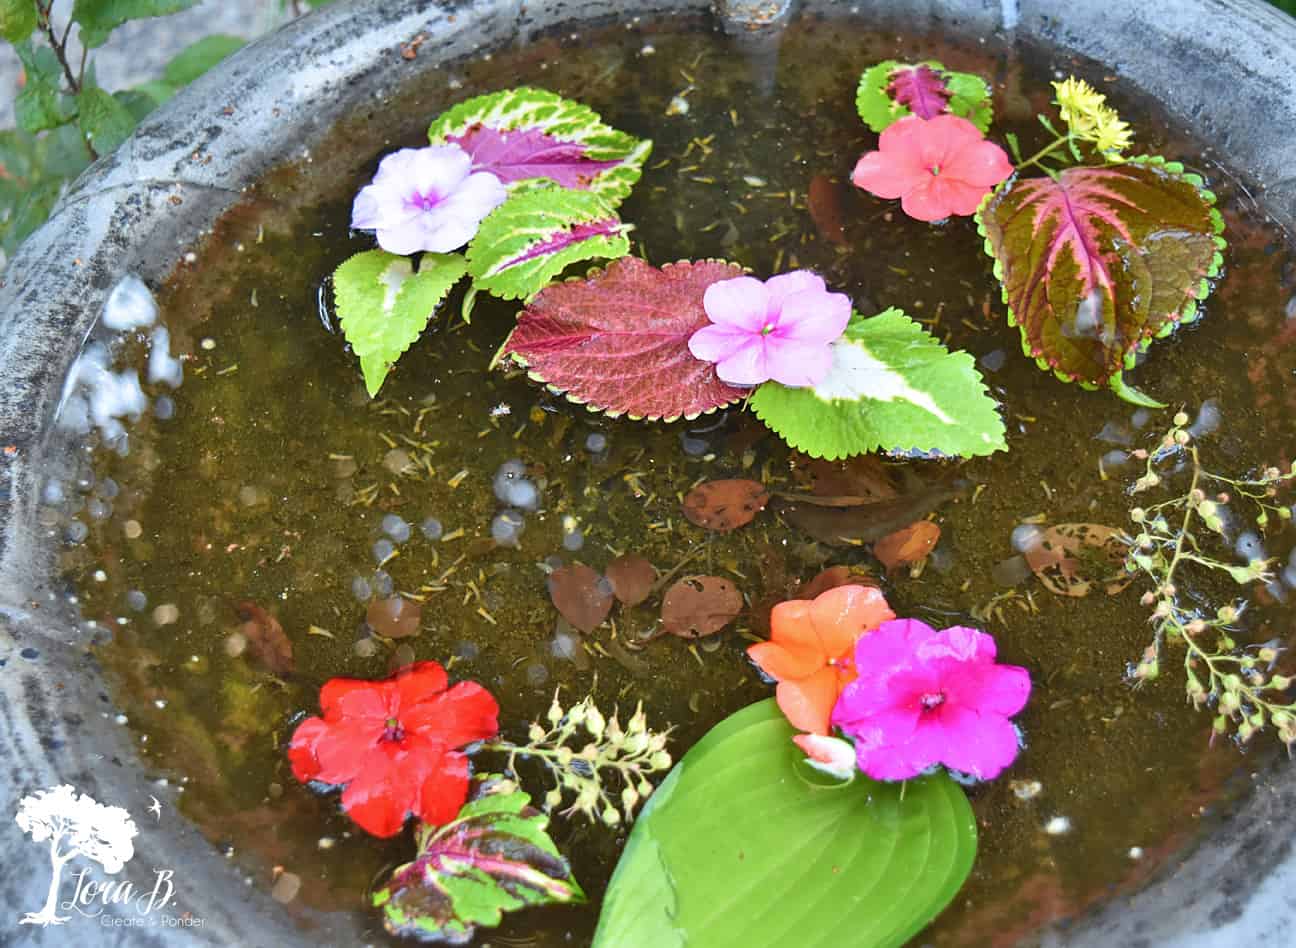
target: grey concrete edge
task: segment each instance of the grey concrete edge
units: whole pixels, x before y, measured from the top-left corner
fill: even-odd
[[[156,286],[205,229],[266,169],[311,147],[336,119],[431,64],[503,45],[563,21],[635,13],[697,13],[708,7],[703,0],[560,2],[530,7],[498,0],[439,4],[426,0],[354,0],[325,8],[247,47],[151,116],[118,152],[98,162],[74,185],[49,222],[14,255],[0,291],[0,510],[0,653],[11,656],[0,670],[0,758],[9,764],[0,791],[0,902],[9,907],[38,905],[48,870],[44,853],[19,834],[11,819],[21,794],[65,781],[103,801],[135,808],[148,793],[174,800],[136,762],[126,730],[111,724],[95,664],[85,651],[90,633],[74,616],[35,599],[49,590],[49,561],[34,532],[37,487],[63,378],[96,320],[110,287],[128,271]],[[1210,0],[1179,4],[1175,21],[1162,20],[1164,9],[1132,0],[1048,2],[807,2],[804,8],[823,13],[861,12],[913,26],[943,24],[967,33],[999,29],[1052,42],[1103,62],[1171,107],[1192,130],[1213,137],[1263,206],[1285,227],[1296,226],[1296,185],[1287,130],[1296,128],[1296,25],[1257,2]],[[1285,769],[1266,776],[1228,829],[1134,899],[1043,937],[1058,945],[1222,945],[1259,943],[1266,932],[1289,931],[1293,918],[1290,848],[1296,782]],[[367,940],[351,915],[303,918],[299,929],[268,898],[249,888],[193,829],[175,826],[166,836],[141,832],[140,852],[123,874],[150,886],[152,867],[176,868],[188,911],[207,920],[206,930],[144,934],[121,929],[79,930],[74,937],[89,944],[351,944]],[[66,944],[65,932],[28,929],[13,934],[22,944]],[[399,58],[399,44],[423,32],[427,38],[413,67]],[[1223,877],[1269,880],[1254,888],[1220,884]],[[37,647],[42,659],[24,665],[18,650]],[[4,942],[9,919],[0,918],[0,942]]]

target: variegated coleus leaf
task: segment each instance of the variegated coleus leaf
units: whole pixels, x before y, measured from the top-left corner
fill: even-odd
[[[770,381],[758,387],[750,400],[752,411],[793,447],[812,456],[834,460],[879,450],[968,456],[983,455],[1006,449],[1004,424],[968,352],[951,352],[899,309],[891,308],[869,319],[854,314],[843,336],[832,345],[833,363],[828,376],[815,387],[791,388]]]
[[[994,116],[989,85],[980,76],[947,70],[937,61],[908,64],[888,60],[873,66],[862,75],[857,90],[856,103],[858,113],[871,130],[879,133],[892,123],[912,114],[925,119],[948,113],[967,119],[986,133]]]
[[[1223,221],[1200,177],[1160,158],[1144,158],[1117,165],[1068,168],[1055,177],[1010,178],[982,206],[977,218],[1002,287],[1011,322],[1020,326],[1024,352],[1062,379],[1092,387],[1107,384],[1128,397],[1121,373],[1153,338],[1168,335],[1177,324],[1196,319],[1198,302],[1206,297],[1223,262]]]
[[[371,397],[377,394],[393,364],[420,335],[438,306],[453,286],[465,273],[467,264],[463,255],[426,253],[418,257],[418,272],[414,270],[413,259],[379,250],[371,250],[354,255],[340,265],[333,274],[335,301],[344,336],[360,360],[367,390]]]
[[[468,268],[476,288],[506,299],[531,297],[573,262],[595,258],[615,259],[629,253],[628,226],[621,221],[609,204],[595,193],[545,185],[515,193],[484,220],[467,250]]]
[[[541,89],[522,87],[477,97],[456,105],[433,122],[428,132],[431,144],[456,143],[473,157],[474,170],[490,171],[508,185],[536,178],[546,178],[566,188],[594,191],[614,207],[627,196],[639,176],[653,144],[604,125],[597,113],[586,106]]]
[[[503,912],[547,904],[585,902],[585,895],[547,832],[548,816],[529,806],[530,796],[523,791],[488,793],[465,804],[454,821],[439,827],[420,824],[416,832],[417,855],[414,860],[395,869],[386,883],[372,894],[372,904],[382,911],[385,928],[394,935],[458,944],[468,943],[477,927],[498,926]]]

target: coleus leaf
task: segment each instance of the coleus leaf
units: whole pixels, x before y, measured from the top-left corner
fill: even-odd
[[[629,253],[628,226],[623,224],[610,205],[595,193],[547,185],[514,194],[483,221],[467,250],[468,268],[476,287],[506,299],[525,298],[537,292],[572,263],[596,257],[615,259]]]
[[[582,902],[586,899],[570,868],[547,833],[548,817],[529,806],[530,796],[523,791],[487,793],[464,805],[455,820],[440,827],[420,824],[416,832],[416,859],[395,869],[386,883],[372,894],[373,905],[382,910],[385,927],[391,934],[461,944],[468,942],[477,926],[498,926],[503,912],[545,904]]]
[[[937,61],[907,64],[889,60],[874,65],[862,75],[857,89],[856,104],[858,113],[871,130],[879,133],[892,123],[911,114],[928,119],[940,114],[949,113],[968,119],[983,132],[987,132],[993,117],[993,107],[989,87],[985,80],[974,74],[948,71]]]
[[[635,257],[624,257],[583,280],[553,284],[542,290],[528,305],[500,352],[526,367],[530,376],[573,400],[609,414],[652,419],[692,418],[741,399],[751,390],[730,386],[719,379],[712,364],[697,359],[688,351],[688,337],[710,322],[703,307],[703,294],[710,284],[742,274],[740,266],[719,261],[679,262],[659,269]]]
[[[1055,177],[1010,179],[987,199],[977,216],[1002,287],[1011,322],[1020,326],[1025,353],[1063,380],[1076,380],[1090,387],[1108,383],[1119,392],[1128,392],[1119,374],[1154,337],[1168,335],[1178,323],[1196,319],[1198,301],[1206,297],[1223,261],[1223,222],[1201,178],[1159,158],[1141,158],[1119,165],[1068,168]]]
[[[435,310],[454,284],[463,276],[467,266],[463,255],[425,253],[419,259],[419,269],[415,273],[411,259],[375,249],[354,255],[336,269],[333,276],[336,307],[345,337],[360,360],[367,390],[371,397],[377,394],[393,364],[423,331]]]
[[[897,308],[866,319],[854,314],[842,337],[832,345],[833,365],[827,377],[813,388],[790,388],[771,381],[758,387],[750,400],[752,411],[793,447],[812,456],[832,460],[879,450],[933,452],[951,455],[986,455],[1005,448],[1004,427],[995,402],[986,391],[971,354],[950,351]]]
[[[639,176],[653,144],[607,126],[592,109],[542,89],[522,87],[468,99],[441,115],[428,130],[431,144],[457,143],[473,157],[474,169],[490,171],[507,184],[537,178],[547,178],[562,186],[596,192],[614,207],[627,196]]]

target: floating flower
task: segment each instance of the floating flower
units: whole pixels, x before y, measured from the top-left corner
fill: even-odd
[[[487,172],[470,173],[472,159],[460,146],[450,144],[413,149],[402,149],[383,157],[372,183],[360,190],[353,205],[351,227],[375,230],[379,246],[388,252],[405,255],[420,251],[449,252],[460,248],[474,236],[482,220],[507,198],[505,186],[496,176]]]
[[[921,221],[935,221],[954,215],[969,215],[975,212],[989,190],[1009,176],[1014,168],[1003,149],[985,139],[973,123],[958,116],[943,114],[929,120],[908,116],[888,126],[881,134],[878,151],[870,152],[861,157],[852,174],[852,183],[879,197],[890,199],[901,198],[903,212]]]
[[[792,739],[806,755],[806,764],[839,780],[849,780],[854,776],[856,769],[856,760],[855,749],[851,743],[840,738],[823,736],[818,734],[798,734]]]
[[[1052,83],[1060,113],[1074,138],[1094,143],[1096,149],[1111,159],[1119,159],[1120,153],[1130,146],[1133,134],[1128,124],[1119,118],[1119,114],[1106,104],[1106,96],[1098,92],[1085,81],[1069,76],[1065,81]]]
[[[335,678],[326,683],[319,694],[323,717],[309,717],[296,728],[287,752],[297,780],[343,787],[341,806],[360,827],[375,836],[390,837],[399,832],[410,814],[427,824],[440,825],[454,819],[467,798],[469,775],[468,758],[455,749],[498,734],[498,707],[494,698],[476,682],[462,682],[447,690],[447,675],[440,664],[428,660],[407,666],[388,679],[376,681]]]
[[[843,334],[851,313],[851,302],[845,294],[827,292],[825,280],[810,271],[798,270],[762,281],[748,276],[716,281],[704,290],[703,305],[711,324],[696,331],[689,339],[689,351],[700,360],[716,363],[717,377],[732,385],[753,386],[772,380],[791,387],[813,386],[827,376],[833,362],[830,344]]]
[[[1025,668],[995,664],[996,648],[993,637],[968,627],[953,627],[939,632],[914,619],[889,621],[856,644],[854,659],[861,676],[846,686],[832,714],[832,723],[854,739],[858,764],[863,773],[880,780],[905,780],[939,764],[982,780],[993,779],[1017,757],[1020,737],[1009,719],[1025,705],[1031,685]]]
[[[790,600],[776,605],[771,612],[771,640],[748,647],[748,654],[764,673],[777,680],[776,698],[779,706],[793,727],[827,737],[832,710],[843,690],[857,675],[853,654],[857,639],[896,616],[879,590],[870,586],[846,585],[826,591],[813,600]]]

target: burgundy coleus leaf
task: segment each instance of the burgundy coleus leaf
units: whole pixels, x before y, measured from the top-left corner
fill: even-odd
[[[464,805],[455,820],[440,827],[420,823],[416,833],[417,854],[412,861],[397,867],[385,883],[371,894],[372,904],[382,912],[385,927],[390,934],[453,944],[468,944],[476,928],[498,926],[503,912],[548,904],[585,902],[585,895],[547,832],[548,817],[530,806],[526,792],[489,792]]]
[[[471,156],[474,170],[489,171],[506,184],[537,177],[549,178],[563,187],[579,189],[589,188],[596,174],[617,166],[618,162],[613,160],[598,161],[588,158],[585,144],[556,139],[537,129],[531,128],[505,132],[477,123],[457,135],[446,135],[446,141],[459,145]]]
[[[719,261],[680,262],[657,268],[635,257],[625,257],[583,280],[553,284],[540,291],[527,306],[500,352],[526,367],[530,376],[575,401],[614,416],[669,420],[691,418],[739,400],[750,390],[727,385],[717,377],[713,364],[696,359],[688,350],[689,336],[710,322],[703,307],[703,294],[710,284],[742,274],[739,266]]]
[[[908,108],[912,113],[926,120],[946,112],[948,103],[953,94],[947,85],[943,74],[924,64],[902,66],[892,72],[887,90],[895,101]]]
[[[1222,264],[1222,221],[1200,177],[1183,172],[1182,166],[1151,158],[1114,166],[1069,168],[1055,178],[1012,178],[990,197],[977,216],[1001,281],[1011,321],[1020,326],[1026,351],[1062,378],[1094,386],[1109,382],[1119,389],[1121,371],[1132,363],[1136,350],[1196,316],[1197,302],[1210,292],[1210,281]]]

